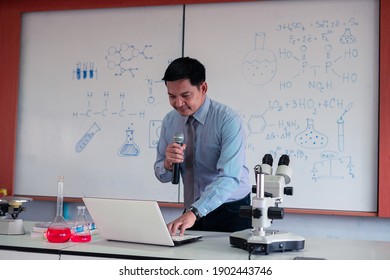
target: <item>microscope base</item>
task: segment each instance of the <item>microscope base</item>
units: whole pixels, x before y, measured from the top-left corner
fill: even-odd
[[[265,230],[265,236],[254,236],[254,233],[252,229],[248,229],[243,231],[233,232],[230,236],[230,243],[232,246],[247,250],[248,251],[253,254],[259,254],[263,253],[267,255],[271,252],[282,252],[287,251],[300,250],[304,248],[305,239],[302,237],[288,232],[284,232],[272,230]]]
[[[16,219],[0,218],[0,234],[7,235],[21,235],[25,234],[25,232],[23,222],[21,219]]]

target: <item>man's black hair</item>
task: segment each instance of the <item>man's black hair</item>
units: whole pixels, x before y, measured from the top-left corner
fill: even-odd
[[[170,81],[175,81],[183,79],[189,79],[191,85],[195,86],[199,86],[205,81],[206,77],[205,68],[202,63],[195,59],[188,57],[182,57],[178,58],[171,62],[165,72],[163,79],[165,82]]]

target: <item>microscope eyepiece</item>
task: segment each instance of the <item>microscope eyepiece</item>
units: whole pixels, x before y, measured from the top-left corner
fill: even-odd
[[[278,166],[283,165],[284,165],[288,166],[290,161],[289,156],[285,154],[281,156],[278,163]]]
[[[275,175],[282,176],[283,176],[285,180],[285,184],[289,184],[291,180],[292,172],[291,168],[288,166],[290,161],[289,156],[285,154],[284,154],[280,157],[277,169]]]
[[[267,164],[271,166],[273,165],[273,158],[271,154],[265,154],[262,160],[263,165],[264,164]]]

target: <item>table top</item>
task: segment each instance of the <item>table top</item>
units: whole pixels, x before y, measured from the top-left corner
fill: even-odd
[[[304,249],[295,251],[273,252],[266,254],[254,254],[250,256],[248,251],[245,249],[234,247],[230,244],[230,234],[221,232],[195,232],[203,234],[203,238],[196,242],[174,247],[155,245],[139,244],[105,240],[98,234],[94,234],[91,242],[85,243],[77,243],[68,241],[64,243],[51,243],[42,238],[32,238],[29,229],[32,228],[33,223],[27,221],[25,225],[26,230],[26,234],[22,235],[0,235],[0,250],[8,250],[52,254],[59,254],[65,256],[107,258],[134,259],[192,259],[205,260],[209,259],[220,260],[246,260],[250,259],[277,260],[309,259],[313,258],[335,260],[385,260],[390,259],[390,242],[381,241],[328,239],[322,238],[305,238]]]

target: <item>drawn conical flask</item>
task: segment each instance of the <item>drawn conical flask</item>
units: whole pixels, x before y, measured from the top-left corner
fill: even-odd
[[[344,33],[340,38],[340,43],[345,44],[349,44],[354,43],[356,42],[356,38],[351,34],[351,30],[348,28],[346,28]]]
[[[138,156],[140,152],[139,148],[135,142],[134,143],[133,132],[135,131],[129,128],[126,131],[126,140],[119,150],[118,153],[119,156]]]
[[[72,229],[71,241],[74,242],[88,242],[91,240],[91,236],[88,223],[86,218],[85,211],[86,207],[84,206],[78,206],[78,211],[76,220],[73,228]]]
[[[58,180],[57,206],[56,211],[56,215],[54,219],[50,224],[47,230],[46,236],[49,242],[58,243],[66,242],[70,239],[71,235],[71,230],[69,226],[65,220],[63,216],[63,191],[64,177],[60,176]]]
[[[321,148],[327,145],[328,141],[328,137],[325,135],[315,130],[314,125],[314,120],[312,119],[307,119],[307,125],[305,130],[297,135],[295,138],[295,142],[300,146],[307,148]]]

